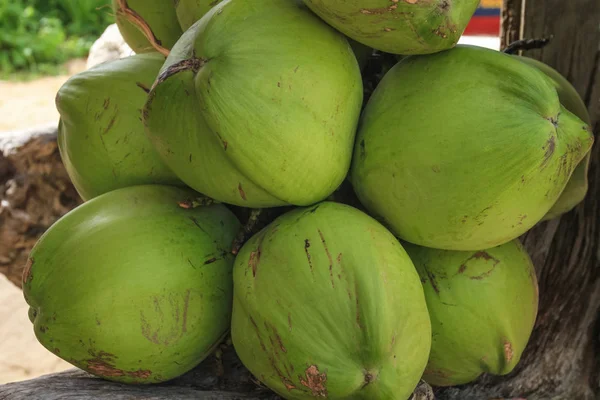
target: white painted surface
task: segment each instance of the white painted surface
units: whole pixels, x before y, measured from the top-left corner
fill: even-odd
[[[109,26],[108,26],[104,32],[96,42],[92,45],[87,61],[87,67],[88,69],[96,65],[109,61],[129,56],[135,54],[131,48],[126,44],[115,23]]]
[[[460,40],[459,39],[459,44],[466,44],[479,46],[489,48],[495,50],[500,50],[500,38],[491,36],[462,36]]]

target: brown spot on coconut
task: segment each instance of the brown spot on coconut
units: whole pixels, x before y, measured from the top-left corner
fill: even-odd
[[[504,343],[503,347],[504,351],[504,356],[507,363],[509,363],[512,361],[514,353],[513,350],[512,344],[507,340],[505,340]]]
[[[23,284],[27,284],[33,280],[33,274],[31,273],[31,269],[34,263],[34,259],[30,257],[27,261],[26,265],[25,265],[22,277]]]
[[[321,373],[316,365],[310,365],[305,371],[305,377],[299,376],[301,384],[311,390],[312,396],[317,397],[322,397],[326,398],[328,396],[326,387],[327,375],[326,373]]]

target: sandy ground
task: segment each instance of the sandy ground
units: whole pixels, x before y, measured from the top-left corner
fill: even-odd
[[[34,334],[32,325],[28,318],[28,307],[23,298],[22,292],[11,283],[2,275],[0,275],[0,384],[33,378],[45,374],[72,368],[73,366],[56,357],[39,344]]]
[[[28,307],[23,298],[22,292],[11,283],[2,275],[0,275],[0,384],[33,378],[38,376],[71,368],[72,366],[58,358],[41,346],[35,337],[32,326],[28,318]],[[85,60],[76,60],[68,64],[69,75],[43,78],[28,82],[16,82],[0,81],[0,135],[4,132],[22,130],[57,122],[59,117],[54,102],[56,92],[69,76],[85,69]]]
[[[55,105],[55,95],[63,83],[73,74],[85,70],[85,60],[74,60],[67,65],[69,75],[47,77],[27,82],[0,81],[0,133],[15,130],[32,128],[39,125],[46,125],[50,122],[57,121],[59,117]]]

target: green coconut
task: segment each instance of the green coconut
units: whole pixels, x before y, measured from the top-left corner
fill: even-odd
[[[270,207],[288,205],[308,206],[324,199],[340,185],[348,172],[362,100],[362,80],[357,60],[345,37],[320,20],[301,4],[287,0],[226,0],[214,7],[182,36],[171,52],[151,92],[144,110],[144,121],[153,143],[169,167],[190,187],[218,201],[246,207]]]
[[[23,287],[36,337],[42,345],[57,356],[94,375],[113,381],[141,384],[163,382],[181,375],[199,364],[220,342],[229,329],[232,303],[232,275],[233,257],[228,250],[240,226],[234,215],[223,204],[189,209],[182,208],[177,204],[197,195],[193,191],[161,185],[144,185],[115,190],[87,202],[65,215],[41,237],[31,252],[23,277]]]
[[[532,333],[538,310],[538,286],[535,271],[530,258],[521,244],[517,240],[483,251],[470,252],[439,250],[408,244],[404,245],[421,277],[432,325],[432,346],[427,367],[423,377],[429,384],[437,386],[455,386],[473,381],[483,373],[505,375],[511,372],[518,363]]]
[[[555,87],[543,73],[509,55],[480,47],[462,46],[432,55],[407,57],[391,69],[377,87],[365,109],[357,137],[351,177],[357,195],[366,208],[401,238],[415,244],[449,250],[479,250],[500,245],[515,239],[541,220],[557,201],[575,169],[593,144],[590,126],[561,106]]]
[[[458,41],[479,4],[480,0],[314,0],[304,0],[305,4],[328,23],[352,39],[378,50],[396,54],[428,54],[452,48]]]
[[[570,211],[578,204],[582,202],[588,191],[588,174],[591,152],[589,150],[583,160],[578,164],[560,197],[543,219],[546,220],[556,218]],[[592,123],[586,105],[574,87],[566,78],[553,68],[542,62],[528,57],[514,56],[518,59],[539,69],[550,77],[558,93],[559,99],[562,105],[568,110],[588,124]]]
[[[111,0],[113,12],[115,16],[117,26],[126,43],[137,53],[153,52],[157,49],[156,45],[167,51],[171,48],[181,35],[182,31],[178,21],[174,3],[170,0]]]
[[[410,259],[397,239],[379,223],[367,215],[349,206],[330,202],[324,202],[312,207],[297,209],[281,216],[247,242],[236,258],[234,269],[234,299],[231,334],[235,349],[244,365],[263,383],[286,399],[407,399],[418,383],[427,362],[431,341],[430,322],[419,277]]]
[[[175,0],[177,17],[183,31],[185,31],[189,28],[209,11],[213,7],[220,3],[223,0]]]
[[[578,117],[583,121],[589,124],[591,123],[591,119],[587,107],[575,88],[573,86],[565,77],[556,70],[543,62],[528,57],[518,56],[513,56],[517,59],[540,70],[549,77],[558,93],[559,99],[563,106]]]
[[[149,89],[152,85],[165,59],[159,53],[150,53],[137,55],[101,64],[70,78],[60,89],[56,97],[56,103],[60,116],[58,135],[58,143],[62,159],[70,178],[81,197],[86,200],[118,188],[141,184],[163,184],[184,185],[162,160],[147,137],[141,119],[141,110],[145,103]]]

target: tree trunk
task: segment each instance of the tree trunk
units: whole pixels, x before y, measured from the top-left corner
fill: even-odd
[[[579,400],[597,399],[600,395],[600,319],[598,314],[600,303],[600,143],[593,146],[589,176],[589,191],[584,202],[573,211],[559,219],[539,224],[522,238],[534,262],[540,285],[540,306],[536,327],[529,344],[517,369],[507,377],[484,377],[474,385],[438,391],[438,399],[459,400],[524,397],[528,400],[568,399]],[[505,46],[514,40],[553,37],[549,45],[541,50],[528,51],[525,55],[542,61],[558,70],[573,84],[587,104],[593,123],[596,140],[600,127],[600,0],[504,0],[502,45]]]

